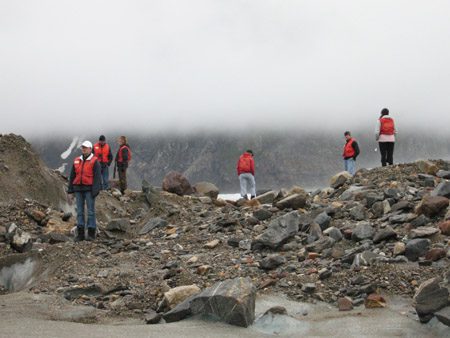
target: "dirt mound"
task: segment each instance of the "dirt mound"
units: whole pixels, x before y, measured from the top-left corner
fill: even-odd
[[[66,203],[66,196],[63,178],[58,174],[47,168],[28,142],[23,137],[12,134],[7,135],[0,135],[0,185],[1,189],[0,202],[10,203],[25,198],[31,199],[60,208]]]

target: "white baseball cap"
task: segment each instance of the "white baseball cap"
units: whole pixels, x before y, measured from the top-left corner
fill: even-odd
[[[91,148],[93,147],[91,142],[86,140],[86,141],[83,142],[81,146],[82,147]]]

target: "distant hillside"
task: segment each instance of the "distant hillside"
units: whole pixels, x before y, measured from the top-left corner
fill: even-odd
[[[294,185],[312,188],[327,185],[329,177],[342,169],[341,153],[344,140],[342,134],[331,134],[307,133],[299,131],[298,134],[271,133],[235,136],[231,135],[211,135],[203,134],[179,136],[168,136],[154,135],[129,137],[130,145],[133,151],[133,163],[130,168],[129,175],[130,187],[139,188],[143,177],[157,186],[161,185],[162,179],[167,172],[174,170],[184,173],[192,183],[200,181],[210,181],[218,185],[222,192],[237,192],[239,188],[235,169],[238,156],[249,147],[255,152],[257,189],[288,187]],[[406,135],[401,134],[396,145],[395,162],[409,162],[421,158],[450,158],[450,137],[418,133]],[[50,167],[59,168],[64,163],[68,163],[66,170],[69,169],[75,155],[79,155],[78,144],[84,137],[75,142],[73,137],[67,138],[48,137],[48,138],[31,138],[32,145]],[[358,167],[370,167],[379,166],[379,153],[374,150],[377,146],[372,131],[354,135],[360,143],[362,153],[358,161]],[[67,150],[72,143],[76,150],[66,152],[68,159],[62,159],[61,154]],[[99,136],[91,136],[86,138],[94,142]],[[117,135],[107,135],[113,141]],[[113,143],[113,152],[117,151],[117,145]]]

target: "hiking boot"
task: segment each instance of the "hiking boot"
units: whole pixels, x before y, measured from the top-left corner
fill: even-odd
[[[77,227],[77,234],[74,240],[76,242],[84,241],[85,239],[85,231],[84,227]]]
[[[96,228],[88,228],[88,235],[86,240],[89,241],[94,241],[96,237]]]

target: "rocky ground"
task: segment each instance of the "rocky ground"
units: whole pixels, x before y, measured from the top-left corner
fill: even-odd
[[[68,212],[48,201],[14,196],[0,204],[0,282],[3,294],[25,288],[35,294],[58,295],[75,304],[81,304],[101,310],[94,321],[125,317],[156,322],[186,298],[220,282],[240,277],[248,278],[260,294],[282,293],[294,300],[310,302],[324,301],[343,311],[364,304],[367,308],[389,305],[389,295],[401,295],[415,300],[416,308],[422,321],[428,321],[436,312],[444,323],[448,317],[448,293],[450,217],[449,206],[450,188],[446,178],[450,178],[449,163],[441,161],[420,161],[415,163],[360,171],[352,178],[342,172],[331,179],[331,187],[307,193],[299,187],[268,192],[251,201],[226,201],[217,199],[217,189],[211,184],[201,183],[191,189],[188,182],[172,173],[164,184],[165,189],[179,194],[158,190],[143,182],[142,191],[129,191],[123,197],[118,191],[102,192],[97,201],[98,237],[95,242],[73,243],[71,233],[76,221]],[[27,272],[15,277],[5,271],[17,263],[27,265],[27,259],[32,260]],[[179,196],[192,191],[193,195]]]

